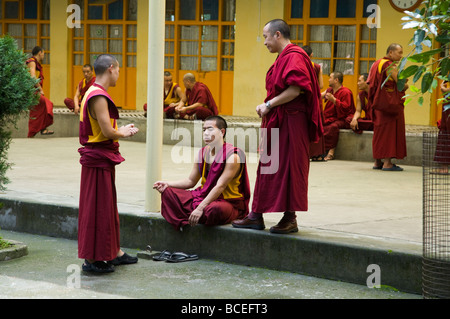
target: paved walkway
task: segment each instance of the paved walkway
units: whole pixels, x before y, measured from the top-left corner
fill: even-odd
[[[335,233],[349,238],[363,236],[399,243],[416,252],[421,252],[422,234],[422,167],[404,166],[405,172],[385,172],[373,170],[370,163],[335,161],[311,164],[309,194],[309,212],[298,214],[300,230],[299,235],[312,232],[329,236]],[[77,150],[79,146],[77,138],[66,138],[38,137],[33,139],[14,139],[9,149],[9,161],[15,165],[7,174],[11,181],[6,192],[0,195],[0,198],[20,198],[45,200],[61,205],[78,205],[80,173],[81,169]],[[116,181],[118,196],[119,210],[126,208],[127,212],[144,213],[145,169],[145,144],[141,143],[121,141],[121,153],[127,160],[116,168]],[[170,180],[186,177],[192,167],[192,163],[175,163],[179,157],[180,151],[170,146],[164,146],[163,155],[163,179]],[[253,188],[257,164],[254,156],[248,156],[252,161],[249,165],[249,176]],[[281,214],[265,214],[267,229],[281,218]],[[195,150],[190,150],[192,154],[197,154]]]

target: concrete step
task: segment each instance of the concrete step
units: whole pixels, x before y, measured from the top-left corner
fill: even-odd
[[[267,230],[260,231],[236,229],[228,225],[215,227],[198,226],[194,228],[186,227],[183,232],[176,231],[157,213],[148,213],[128,207],[119,207],[121,230],[121,247],[145,250],[148,244],[156,251],[185,251],[194,252],[202,258],[242,265],[285,271],[364,285],[372,283],[371,276],[375,269],[379,269],[379,281],[383,286],[397,289],[403,292],[421,294],[421,272],[422,260],[420,244],[398,240],[389,240],[368,236],[304,228],[300,227],[299,233],[290,235],[280,235],[272,234]],[[1,199],[4,205],[0,212],[0,228],[7,230],[77,240],[78,207],[58,204],[57,197],[53,198],[54,202],[47,199],[28,199],[11,195]]]

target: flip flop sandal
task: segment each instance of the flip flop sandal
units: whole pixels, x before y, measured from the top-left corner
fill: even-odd
[[[394,164],[393,165],[391,168],[382,168],[382,171],[403,171],[403,168],[400,167]]]
[[[190,255],[180,252],[175,252],[177,253],[173,253],[166,261],[167,262],[173,263],[184,262],[189,261],[198,260],[198,256],[196,255]]]
[[[50,135],[54,134],[54,131],[50,131],[46,129],[45,130],[41,130],[40,133],[42,135]]]
[[[166,261],[172,254],[166,250],[165,250],[160,253],[155,255],[152,257],[154,261]]]

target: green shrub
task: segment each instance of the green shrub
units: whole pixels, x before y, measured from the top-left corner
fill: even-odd
[[[15,39],[7,35],[0,37],[0,191],[5,190],[5,186],[9,181],[6,175],[7,170],[12,166],[7,160],[7,152],[9,148],[11,140],[11,133],[10,128],[12,124],[15,128],[18,119],[20,115],[28,111],[33,106],[38,104],[39,98],[36,87],[38,80],[31,77],[28,68],[25,63],[28,57],[22,51],[18,49]]]

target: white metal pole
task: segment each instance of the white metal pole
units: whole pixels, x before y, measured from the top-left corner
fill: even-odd
[[[160,211],[160,196],[158,192],[152,189],[154,182],[161,179],[162,161],[163,133],[163,94],[164,86],[163,82],[164,64],[165,19],[165,0],[149,0],[149,13],[148,20],[149,24],[148,35],[148,58],[147,107],[147,124],[146,147],[146,195],[145,208],[147,212],[156,212]]]

